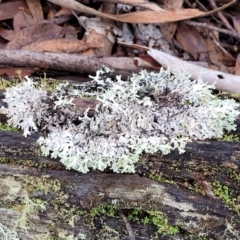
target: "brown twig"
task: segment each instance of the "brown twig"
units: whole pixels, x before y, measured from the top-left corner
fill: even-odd
[[[51,69],[63,71],[83,73],[91,74],[95,74],[97,69],[98,70],[104,66],[106,66],[112,69],[115,69],[114,75],[122,75],[122,77],[129,77],[133,72],[137,73],[144,67],[139,67],[135,64],[133,59],[128,57],[101,57],[87,57],[75,54],[59,53],[55,53],[45,52],[43,53],[27,51],[19,50],[0,50],[0,65],[14,66],[21,67],[36,67],[44,69]]]
[[[120,211],[120,216],[121,216],[123,220],[126,225],[126,228],[128,232],[129,236],[129,240],[135,240],[135,236],[133,232],[132,228],[127,218],[123,213],[124,212]]]
[[[234,29],[230,24],[226,18],[223,14],[223,13],[219,11],[220,12],[217,12],[218,17],[220,18],[226,27],[227,28],[230,30],[234,30]],[[215,2],[213,1],[215,0],[208,0],[210,4],[213,9],[217,9],[217,6]]]
[[[202,23],[193,21],[185,21],[185,23],[187,23],[189,25],[200,27],[206,28],[209,29],[220,32],[226,34],[230,36],[236,37],[236,38],[240,39],[240,34],[239,34],[234,30],[230,30],[224,29],[210,25],[206,23]]]

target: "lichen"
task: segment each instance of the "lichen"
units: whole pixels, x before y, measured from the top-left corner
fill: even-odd
[[[154,153],[160,151],[164,154],[168,154],[172,150],[177,148],[182,154],[187,143],[193,140],[200,140],[214,138],[220,138],[228,131],[235,130],[236,126],[234,122],[239,114],[238,108],[239,104],[231,99],[222,100],[214,96],[210,90],[215,86],[204,84],[200,78],[193,81],[185,73],[162,70],[158,73],[142,71],[138,74],[134,74],[128,81],[122,81],[120,75],[113,79],[106,77],[104,70],[99,70],[91,82],[84,84],[78,89],[70,89],[65,85],[59,86],[56,90],[49,94],[41,88],[36,88],[30,79],[13,88],[7,89],[4,101],[8,104],[7,108],[2,107],[1,112],[8,115],[10,124],[22,128],[25,136],[40,128],[48,130],[48,136],[39,138],[38,142],[44,155],[50,155],[54,158],[58,156],[67,169],[73,169],[85,173],[92,169],[104,170],[109,167],[115,172],[134,172],[134,164],[139,160],[139,156],[143,153]],[[96,107],[94,117],[89,117],[89,108],[84,113],[71,111],[72,101],[75,96],[94,97],[100,102]],[[50,102],[53,103],[55,113],[50,112]],[[78,120],[79,124],[73,124],[73,119]]]
[[[17,232],[15,230],[11,230],[6,226],[1,223],[0,224],[0,239],[5,240],[19,240],[19,238]]]

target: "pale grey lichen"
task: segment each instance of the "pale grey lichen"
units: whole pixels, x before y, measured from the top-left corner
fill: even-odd
[[[14,230],[10,230],[7,226],[2,224],[1,222],[0,225],[0,239],[3,240],[19,240],[19,238],[17,232]]]
[[[45,110],[47,106],[42,100],[47,96],[47,92],[41,88],[35,88],[33,82],[30,78],[26,78],[27,81],[25,81],[16,86],[7,89],[5,93],[5,98],[3,101],[7,103],[8,107],[6,108],[1,107],[1,113],[5,114],[9,117],[8,124],[23,129],[25,137],[33,131],[37,131],[37,123],[39,124],[43,115],[45,114]]]
[[[114,80],[104,76],[104,71],[99,70],[91,82],[83,85],[78,89],[67,90],[67,94],[94,97],[101,102],[96,107],[94,117],[89,117],[87,108],[84,114],[76,115],[80,124],[76,125],[72,123],[73,116],[66,119],[66,108],[73,103],[64,95],[66,86],[58,88],[58,94],[53,93],[56,107],[60,108],[65,120],[63,124],[56,124],[57,119],[52,117],[45,117],[46,106],[40,107],[41,117],[49,133],[47,137],[40,137],[38,141],[44,154],[60,158],[62,163],[69,169],[73,169],[85,173],[91,169],[105,170],[108,166],[115,172],[134,172],[134,164],[139,160],[139,156],[143,153],[154,153],[160,151],[164,154],[168,154],[172,150],[177,148],[182,154],[187,143],[193,140],[199,140],[222,137],[225,130],[230,131],[236,128],[234,122],[240,112],[236,109],[240,105],[231,99],[221,100],[212,95],[211,88],[215,87],[202,82],[200,78],[192,82],[185,73],[162,70],[158,73],[143,71],[132,76],[129,81],[122,81],[120,75]],[[11,106],[12,92],[7,91],[5,100],[10,107],[3,110],[11,117],[16,114]],[[26,131],[24,127],[29,129],[28,124],[24,124],[15,117],[10,120],[13,124],[21,127]],[[30,107],[24,106],[24,111],[29,111]],[[28,112],[26,116],[32,115]],[[43,94],[38,99],[42,99]],[[37,114],[36,119],[40,118]]]

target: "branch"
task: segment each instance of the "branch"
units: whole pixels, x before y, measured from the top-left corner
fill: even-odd
[[[133,72],[138,73],[142,68],[135,65],[133,59],[128,57],[102,57],[104,58],[96,57],[88,57],[75,54],[57,53],[53,53],[45,52],[43,53],[27,51],[17,50],[0,50],[0,65],[14,66],[21,67],[37,67],[45,69],[53,69],[63,71],[93,74],[98,70],[104,66],[114,69],[114,74],[121,75],[126,78],[130,76]]]

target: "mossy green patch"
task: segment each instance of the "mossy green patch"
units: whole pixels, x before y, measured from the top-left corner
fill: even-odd
[[[0,130],[7,131],[18,132],[21,130],[17,127],[14,127],[5,123],[0,122]]]
[[[212,185],[213,185],[213,191],[215,195],[216,196],[223,200],[229,208],[237,212],[238,213],[240,213],[240,202],[237,198],[233,197],[233,191],[228,187],[229,186],[223,185],[218,181],[214,181]]]
[[[175,182],[167,177],[163,175],[165,174],[161,173],[156,173],[154,174],[150,174],[149,178],[158,182],[163,182],[172,184],[176,185],[176,182]]]
[[[235,141],[239,141],[239,136],[236,134],[226,134],[223,136],[224,137],[217,140],[220,141],[227,141],[230,142],[228,141],[232,142]]]
[[[156,226],[158,230],[156,231],[160,234],[167,235],[171,235],[179,233],[179,228],[178,226],[174,226],[169,224],[167,219],[163,212],[159,211],[151,210],[144,211],[140,209],[133,209],[131,213],[128,215],[128,219],[134,221],[139,221],[145,224],[152,224]]]

